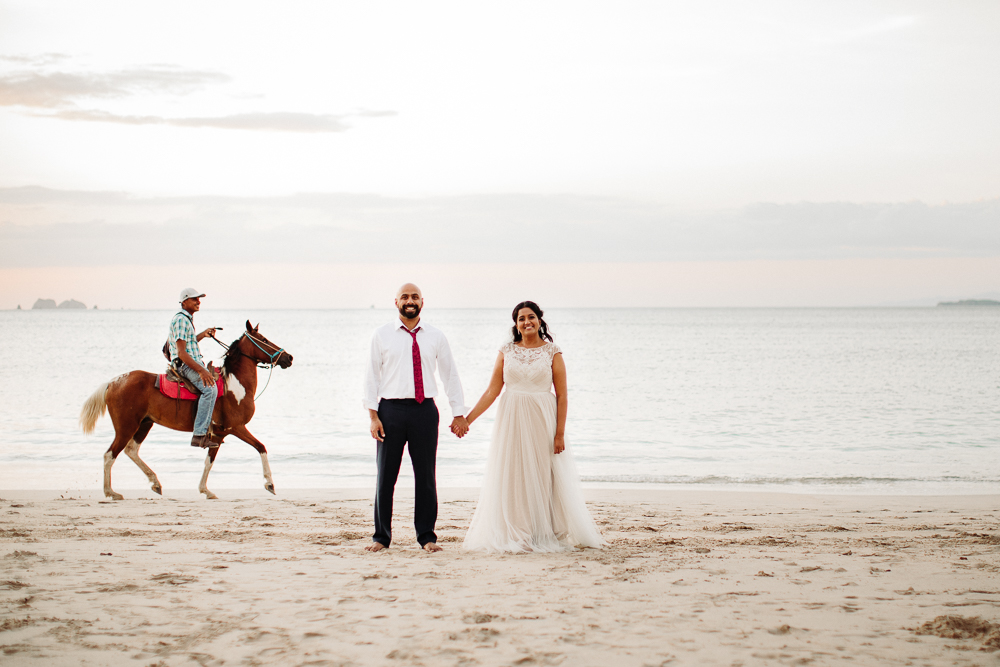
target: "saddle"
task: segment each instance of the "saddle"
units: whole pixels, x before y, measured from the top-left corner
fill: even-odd
[[[157,376],[155,383],[156,388],[164,395],[170,398],[184,400],[199,400],[200,392],[190,380],[180,374],[172,364],[168,366],[166,372]],[[221,397],[224,392],[224,385],[222,376],[220,373],[216,380],[217,397]],[[214,375],[217,371],[210,362],[208,368]]]

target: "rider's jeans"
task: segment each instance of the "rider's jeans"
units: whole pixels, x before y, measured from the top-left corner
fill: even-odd
[[[207,434],[216,399],[217,389],[215,383],[205,386],[197,372],[183,364],[178,364],[183,375],[190,380],[200,391],[201,395],[198,401],[196,417],[194,422],[193,435],[203,435]]]

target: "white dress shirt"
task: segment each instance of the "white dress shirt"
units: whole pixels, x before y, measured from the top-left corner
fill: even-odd
[[[405,329],[401,321],[397,319],[377,329],[372,336],[370,359],[366,369],[363,404],[366,409],[377,410],[380,399],[415,399],[412,350],[413,338]],[[439,394],[434,374],[436,367],[448,398],[453,417],[466,415],[468,410],[464,404],[463,390],[447,339],[440,330],[421,321],[416,336],[421,358],[421,367],[425,398],[434,398]]]

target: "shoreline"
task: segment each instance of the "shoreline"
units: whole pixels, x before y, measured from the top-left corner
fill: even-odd
[[[654,498],[667,495],[690,496],[694,498],[740,496],[787,498],[792,497],[823,499],[867,499],[876,500],[897,499],[923,500],[969,498],[996,498],[1000,508],[1000,492],[904,493],[890,491],[875,493],[869,491],[811,491],[705,487],[696,488],[644,483],[635,483],[631,485],[582,482],[582,487],[587,500],[600,498],[607,494],[621,494],[624,499],[638,499],[646,494]],[[250,499],[303,499],[311,497],[337,497],[374,498],[374,481],[371,486],[319,487],[281,487],[274,496],[262,488],[211,486],[212,490],[223,500]],[[77,499],[106,500],[100,486],[83,489],[6,489],[0,487],[0,500],[56,500],[60,497]],[[120,486],[115,483],[114,490],[125,495],[125,501],[140,499],[146,500],[165,499],[183,500],[204,499],[203,495],[192,488],[164,489],[164,495],[154,494],[147,486]],[[478,498],[479,487],[465,486],[438,486],[438,494],[460,495],[474,500]],[[414,486],[406,483],[411,480],[400,480],[396,487],[398,497],[400,491],[411,492]]]
[[[160,497],[147,490],[115,503],[99,492],[0,491],[0,653],[20,665],[308,664],[313,665],[496,665],[829,664],[851,658],[858,664],[980,665],[997,659],[987,636],[945,637],[952,619],[981,618],[1000,625],[1000,494],[965,496],[859,496],[586,488],[587,503],[609,546],[558,554],[495,555],[464,552],[460,547],[475,506],[478,489],[439,489],[438,539],[445,551],[431,556],[417,547],[412,530],[412,494],[402,486],[396,496],[393,548],[374,555],[362,549],[370,541],[372,502],[370,489],[288,490],[275,497],[262,490],[216,490],[221,500],[207,501],[192,490]]]

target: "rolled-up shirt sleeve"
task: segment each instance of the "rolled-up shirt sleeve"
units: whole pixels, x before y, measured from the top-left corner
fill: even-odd
[[[382,365],[382,354],[381,343],[377,331],[372,337],[370,355],[366,369],[364,383],[364,389],[363,404],[366,409],[374,410],[378,410]]]
[[[453,356],[446,338],[441,334],[437,354],[437,360],[439,375],[449,402],[453,417],[465,416],[469,411],[464,402],[464,393]]]

